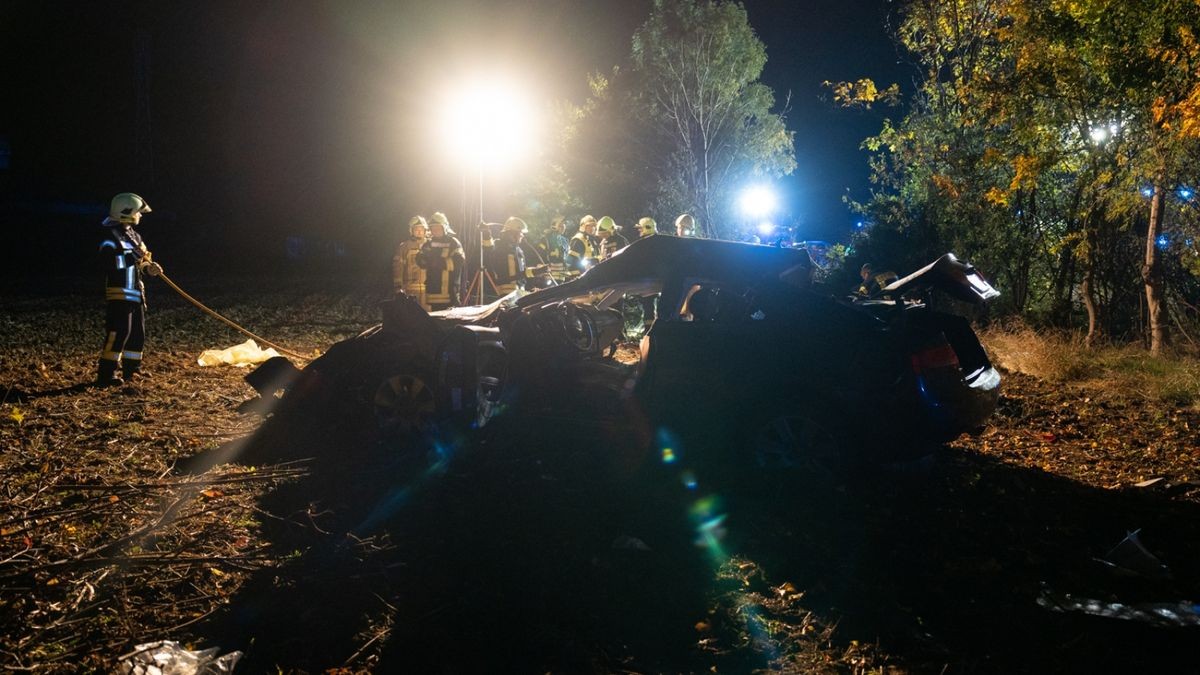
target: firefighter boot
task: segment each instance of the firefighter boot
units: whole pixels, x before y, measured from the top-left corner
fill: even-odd
[[[140,359],[135,359],[123,358],[121,363],[124,381],[131,382],[136,379],[143,379],[148,378],[152,375],[149,372],[142,369]]]
[[[100,359],[99,361],[97,378],[94,386],[101,387],[119,386],[124,384],[123,379],[116,374],[118,362],[107,359]]]

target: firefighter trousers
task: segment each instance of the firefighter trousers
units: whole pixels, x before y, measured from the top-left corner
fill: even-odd
[[[113,378],[118,364],[122,367],[123,374],[127,377],[140,369],[145,338],[145,329],[144,306],[141,302],[111,300],[106,302],[105,340],[99,363],[99,379],[103,381]]]

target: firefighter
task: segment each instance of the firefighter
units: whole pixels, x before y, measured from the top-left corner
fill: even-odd
[[[694,218],[690,214],[684,213],[677,217],[675,224],[676,236],[683,237],[696,237],[696,226]]]
[[[612,218],[608,216],[604,216],[597,223],[597,234],[600,244],[600,257],[602,260],[610,257],[618,251],[629,245],[629,241],[617,231],[619,229]]]
[[[487,253],[487,266],[493,277],[500,295],[506,295],[519,288],[527,290],[530,286],[529,281],[546,268],[542,265],[528,266],[522,243],[528,231],[526,223],[520,218],[514,216],[507,219],[502,227],[499,239],[494,241],[490,247],[484,246]]]
[[[581,218],[579,228],[576,234],[571,238],[566,256],[566,268],[572,272],[581,273],[597,262],[597,244],[595,237],[597,222],[593,216],[587,215]]]
[[[860,273],[861,285],[855,290],[856,294],[862,297],[871,297],[875,295],[888,285],[897,280],[898,276],[895,272],[887,271],[876,273],[870,263],[866,263],[860,269]]]
[[[650,328],[656,320],[656,315],[658,295],[643,296],[639,299],[642,311],[644,331],[648,332]],[[647,216],[638,220],[638,231],[640,239],[644,239],[657,234],[657,225],[653,218]]]
[[[105,233],[99,247],[100,262],[106,273],[106,302],[105,339],[99,361],[96,385],[102,387],[120,385],[137,377],[144,377],[149,374],[141,369],[145,334],[145,299],[142,275],[156,276],[162,273],[162,268],[152,260],[152,256],[134,227],[139,224],[143,214],[152,212],[144,199],[134,193],[120,193],[111,200],[109,215],[103,222]],[[119,365],[121,369],[121,375],[116,374]]]
[[[565,260],[569,248],[570,240],[564,235],[565,225],[565,220],[561,215],[553,220],[551,227],[538,247],[548,264],[551,275],[557,280],[561,280],[565,274]]]
[[[415,215],[409,222],[408,231],[410,236],[397,246],[393,259],[393,277],[395,293],[405,292],[428,310],[425,285],[426,273],[416,262],[423,245],[427,242],[428,226],[426,221],[421,215]]]
[[[426,301],[431,309],[438,310],[452,307],[457,304],[461,274],[465,261],[463,248],[451,227],[444,213],[436,212],[429,218],[430,239],[423,244],[417,257],[417,264],[426,271]]]
[[[638,220],[638,230],[639,238],[645,238],[657,233],[657,225],[653,218],[646,216]]]

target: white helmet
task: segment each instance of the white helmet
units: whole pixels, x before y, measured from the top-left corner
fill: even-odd
[[[528,234],[528,228],[525,222],[519,217],[512,216],[507,219],[504,224],[502,230],[504,232],[519,232],[523,234]]]
[[[418,226],[427,232],[428,230],[428,226],[426,221],[421,215],[416,215],[411,218],[409,222],[409,229],[410,235],[415,236],[415,231]]]
[[[677,232],[682,234],[682,236],[695,236],[695,220],[690,214],[684,213],[679,216],[675,221],[675,225]]]
[[[451,227],[447,217],[443,212],[435,212],[430,216],[429,221],[430,225],[438,224],[442,226],[444,230],[444,234],[452,236],[456,234]]]
[[[118,223],[127,224],[137,224],[140,218],[140,214],[150,213],[151,209],[147,202],[137,194],[131,193],[120,193],[113,198],[110,204],[109,216],[103,221],[105,225]]]

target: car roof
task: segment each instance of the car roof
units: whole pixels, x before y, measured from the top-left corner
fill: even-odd
[[[643,282],[673,279],[701,278],[712,281],[755,283],[769,279],[780,279],[786,275],[793,279],[797,271],[805,275],[814,267],[807,250],[776,247],[708,239],[690,238],[660,234],[637,240],[610,258],[597,264],[573,281],[533,293],[520,299],[516,305],[522,308],[581,295],[615,285],[636,285]]]

